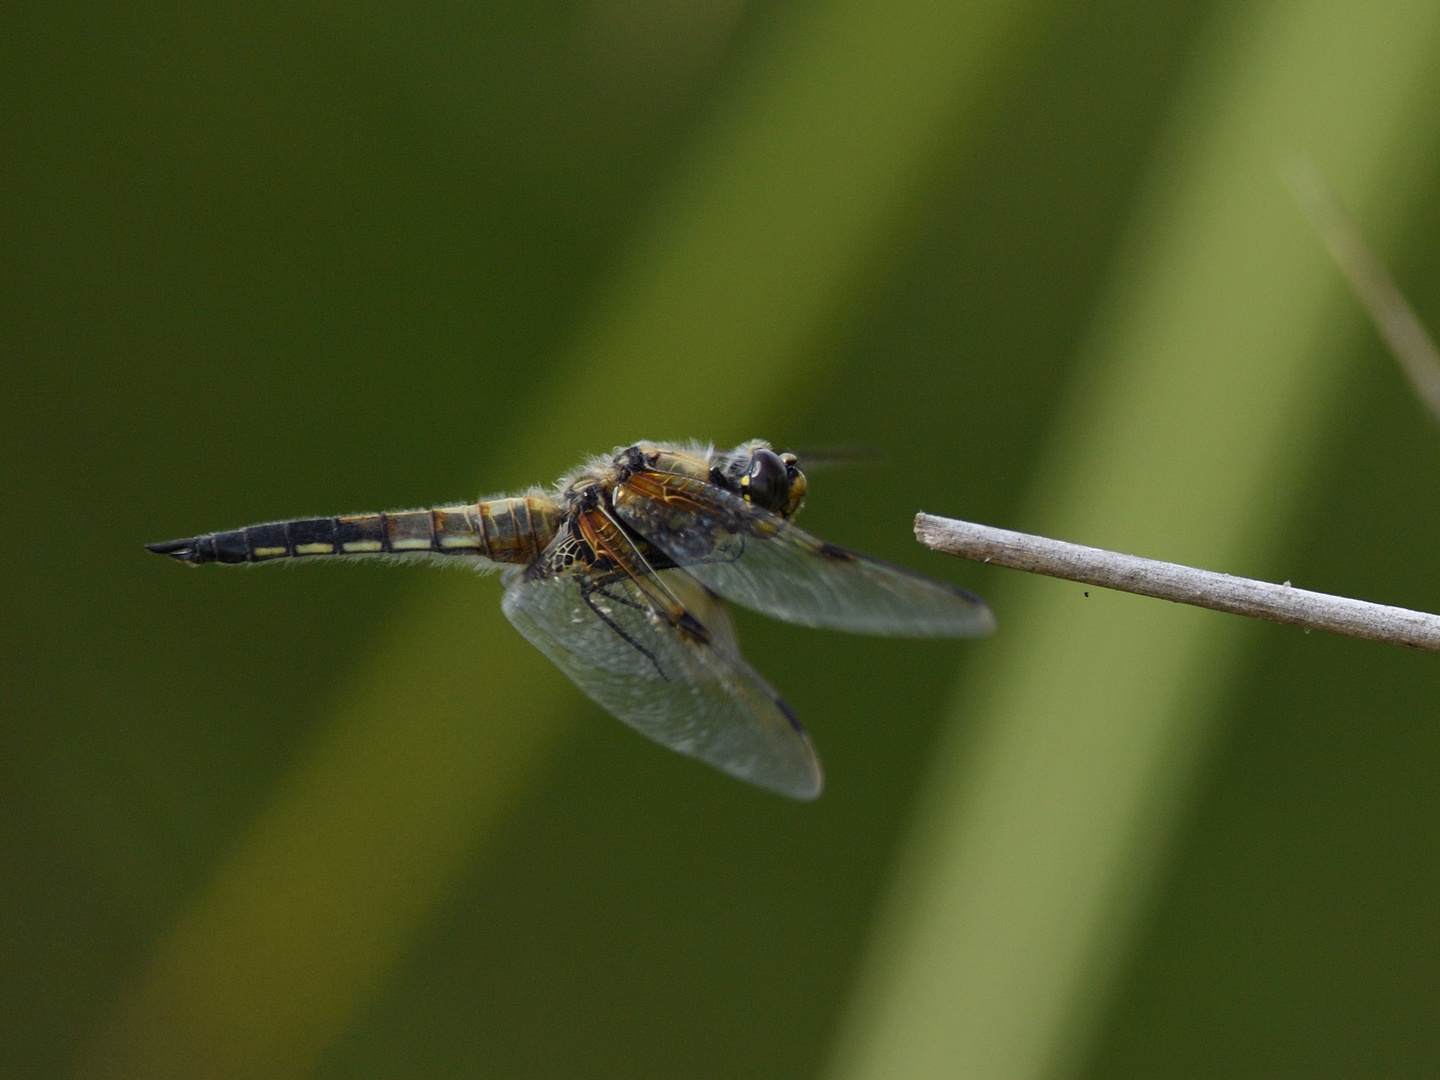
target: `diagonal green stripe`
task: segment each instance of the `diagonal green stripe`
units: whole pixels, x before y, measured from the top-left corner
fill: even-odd
[[[1029,528],[1066,539],[1232,572],[1259,571],[1277,539],[1290,498],[1342,388],[1353,307],[1278,177],[1286,155],[1308,153],[1374,232],[1395,234],[1425,146],[1434,144],[1440,7],[1406,0],[1367,4],[1284,0],[1228,9],[1177,116],[1068,408],[1033,494]],[[1123,954],[1126,934],[1241,652],[1241,621],[1146,600],[1028,577],[1006,583],[996,605],[1002,634],[977,657],[884,916],[834,1063],[836,1077],[1038,1077],[1072,1070]]]
[[[519,484],[559,473],[587,452],[646,435],[738,438],[783,409],[818,364],[807,344],[828,320],[898,217],[934,146],[981,96],[994,55],[1024,3],[903,2],[881,5],[853,0],[787,12],[740,73],[713,124],[578,336],[565,374],[526,434],[486,463],[487,473]],[[494,586],[451,578],[426,588],[377,648],[376,659],[339,703],[322,744],[293,774],[203,895],[166,941],[87,1059],[89,1075],[166,1077],[305,1074],[358,1008],[370,999],[447,882],[499,823],[575,707],[576,694],[513,634],[498,613]]]

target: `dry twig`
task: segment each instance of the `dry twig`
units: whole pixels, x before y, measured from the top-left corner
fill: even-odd
[[[978,561],[1150,597],[1433,652],[1440,652],[1440,616],[1233,576],[922,513],[916,517],[915,530],[920,542],[935,550]]]
[[[914,524],[917,538],[932,549],[974,560],[1116,590],[1370,640],[1440,653],[1440,616],[1238,577],[921,513]],[[1415,390],[1434,418],[1440,421],[1440,351],[1355,223],[1348,217],[1312,162],[1301,158],[1285,170],[1288,185]]]

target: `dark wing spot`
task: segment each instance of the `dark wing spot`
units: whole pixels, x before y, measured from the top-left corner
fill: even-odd
[[[781,698],[777,696],[773,700],[776,706],[789,722],[795,731],[803,735],[805,730],[799,719],[788,704]]]
[[[644,542],[643,554],[651,569],[656,571],[674,568],[679,566],[669,555],[646,542]]]
[[[824,541],[819,547],[819,554],[837,563],[852,563],[860,561],[858,554],[842,547]]]
[[[688,639],[707,646],[711,644],[712,636],[708,629],[688,611],[682,611],[676,623],[677,629]]]

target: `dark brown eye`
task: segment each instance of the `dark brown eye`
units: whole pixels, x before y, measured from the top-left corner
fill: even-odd
[[[789,501],[790,477],[786,464],[779,455],[768,449],[761,448],[754,451],[750,462],[740,481],[740,492],[746,500],[773,512],[779,512],[785,509]]]

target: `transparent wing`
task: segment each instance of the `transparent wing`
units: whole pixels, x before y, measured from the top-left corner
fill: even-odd
[[[994,617],[984,601],[958,588],[886,562],[820,540],[787,521],[715,485],[692,478],[657,472],[640,472],[618,485],[613,493],[616,512],[638,532],[710,589],[729,600],[775,618],[807,626],[887,636],[942,637],[983,635],[994,630]]]
[[[807,474],[836,467],[874,464],[880,462],[884,456],[878,451],[864,446],[829,446],[825,447],[799,448],[793,450],[799,465]]]
[[[784,701],[740,656],[732,624],[722,604],[682,571],[672,569],[637,579],[621,573],[602,575],[560,573],[527,580],[518,573],[508,585],[501,606],[514,627],[604,709],[651,739],[781,795],[806,801],[819,795],[823,782],[821,766],[807,735]]]

